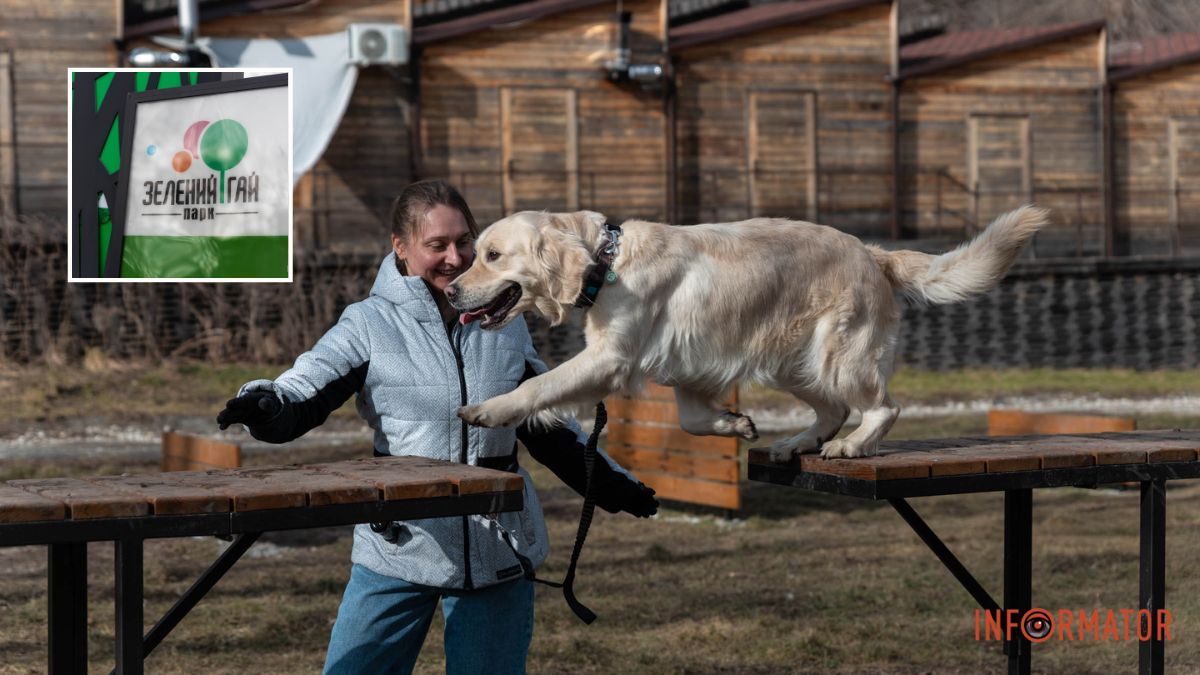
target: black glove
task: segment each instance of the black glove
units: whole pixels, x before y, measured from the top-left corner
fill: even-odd
[[[598,495],[597,504],[611,513],[623,511],[640,518],[656,515],[659,504],[655,496],[655,490],[636,480],[611,469],[605,461],[598,458],[596,468],[608,473],[609,478],[605,486],[597,485],[596,491]]]
[[[534,459],[546,466],[561,480],[582,496],[586,493],[587,479],[584,459],[585,447],[571,430],[561,427],[535,431],[523,424],[517,430],[518,439],[524,444]],[[615,469],[602,457],[597,455],[594,470],[594,495],[597,505],[611,513],[626,512],[637,517],[649,517],[657,512],[658,502],[654,497],[655,491],[628,475]]]
[[[216,421],[222,431],[231,425],[240,423],[252,427],[267,423],[275,419],[280,413],[283,406],[272,391],[254,390],[227,401],[225,408],[218,415]]]

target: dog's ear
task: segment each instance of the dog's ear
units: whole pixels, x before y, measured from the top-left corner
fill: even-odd
[[[570,213],[553,214],[553,222],[552,226],[576,234],[583,242],[590,243],[597,241],[607,219],[603,214],[597,212],[584,210]]]
[[[581,291],[586,270],[592,262],[590,252],[583,240],[573,232],[550,226],[541,229],[539,242],[535,251],[540,269],[540,276],[547,293],[545,298],[538,298],[535,302],[542,313],[556,326],[563,322]]]

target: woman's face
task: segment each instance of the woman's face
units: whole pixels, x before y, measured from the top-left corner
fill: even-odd
[[[474,240],[463,214],[456,209],[445,205],[437,205],[428,212],[424,221],[415,228],[407,242],[392,234],[392,244],[397,257],[404,261],[408,276],[419,276],[438,290],[444,291],[446,286],[470,266],[474,258]]]

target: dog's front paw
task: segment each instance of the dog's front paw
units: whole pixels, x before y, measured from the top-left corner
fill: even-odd
[[[826,459],[841,458],[852,458],[869,456],[875,453],[860,445],[852,442],[846,439],[836,439],[825,442],[821,447],[821,457]]]
[[[458,409],[457,416],[472,425],[488,428],[515,426],[524,419],[525,415],[519,412],[505,410],[503,406],[497,405],[492,400],[479,404],[464,406]]]

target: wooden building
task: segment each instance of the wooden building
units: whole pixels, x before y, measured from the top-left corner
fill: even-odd
[[[64,216],[67,190],[67,68],[72,67],[111,67],[118,63],[113,38],[120,32],[121,12],[118,3],[81,0],[65,0],[53,2],[30,2],[26,0],[0,0],[0,215],[12,214]]]
[[[890,77],[897,72],[897,4],[888,0],[811,0],[757,5],[672,28],[670,38],[678,91],[676,130],[678,193],[681,222],[729,221],[758,216],[781,216],[814,220],[865,237],[888,237],[891,222],[892,116]]]
[[[409,124],[411,99],[406,67],[361,66],[354,91],[338,128],[318,164],[301,179],[293,192],[296,246],[301,252],[313,249],[338,252],[386,250],[391,199],[412,179]],[[201,36],[217,38],[298,38],[336,33],[356,22],[382,22],[410,26],[411,0],[342,0],[314,3],[292,0],[277,0],[271,3],[217,2],[201,4]],[[126,27],[126,47],[149,46],[148,35],[178,33],[178,23],[173,13]]]
[[[1118,255],[1200,255],[1200,34],[1182,34],[1157,37],[1126,45],[1109,59],[1111,133],[1113,252]]]
[[[414,37],[419,82],[418,141],[415,149],[419,176],[447,178],[463,190],[478,219],[484,224],[519,209],[567,210],[594,209],[614,218],[666,219],[666,127],[660,88],[609,76],[620,71],[608,65],[616,58],[620,27],[613,2],[590,0],[536,0],[417,28]],[[628,40],[632,63],[663,65],[666,20],[663,0],[628,0],[621,5],[630,15]]]
[[[1035,244],[1036,255],[1102,255],[1104,231],[1101,93],[1106,77],[1105,25],[1103,20],[1034,28],[971,31],[944,35],[901,47],[899,86],[900,132],[897,174],[901,177],[901,220],[908,235],[957,237],[977,231],[997,215],[1023,203],[1035,202],[1053,210],[1054,224],[1038,235]]]

